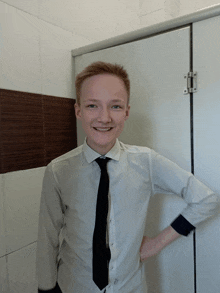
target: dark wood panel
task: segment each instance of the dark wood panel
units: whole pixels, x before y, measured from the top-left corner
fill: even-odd
[[[43,104],[44,122],[45,144],[46,162],[47,164],[53,159],[69,151],[77,146],[76,124],[76,120],[74,108],[75,100],[62,98],[57,97],[43,96]]]
[[[0,89],[0,173],[3,173],[45,166],[53,159],[69,151],[77,146],[76,121],[74,107],[75,100],[71,99],[15,91]]]
[[[3,173],[20,170],[22,170],[39,167],[45,165],[44,142],[43,124],[42,123],[43,119],[42,106],[42,96],[40,95],[30,93],[6,90],[1,89],[1,106],[2,110],[1,123],[1,133],[2,145]]]

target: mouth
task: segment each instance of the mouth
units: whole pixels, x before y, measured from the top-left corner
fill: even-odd
[[[99,128],[93,127],[96,131],[103,132],[111,131],[113,128],[114,127],[107,127],[103,128],[105,127]]]

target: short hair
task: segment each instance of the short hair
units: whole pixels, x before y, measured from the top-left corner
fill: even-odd
[[[88,78],[96,75],[103,74],[111,74],[116,76],[120,78],[124,83],[128,96],[128,103],[126,104],[129,104],[130,92],[130,82],[128,74],[125,69],[121,65],[117,64],[113,64],[99,61],[93,63],[88,66],[80,73],[76,76],[75,84],[76,92],[76,101],[78,105],[80,105],[80,101],[81,89],[83,81]]]

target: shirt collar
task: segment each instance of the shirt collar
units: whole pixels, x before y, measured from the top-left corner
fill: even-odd
[[[116,143],[115,144],[112,148],[106,155],[102,156],[87,145],[86,138],[85,138],[83,146],[83,151],[85,155],[85,157],[88,163],[90,163],[96,159],[101,156],[102,157],[107,157],[117,161],[119,161],[120,155],[120,144],[118,139],[116,139]]]

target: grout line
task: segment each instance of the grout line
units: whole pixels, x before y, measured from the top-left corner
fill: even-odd
[[[5,238],[4,242],[5,252],[7,254],[1,257],[5,257],[6,267],[6,283],[9,290],[9,277],[8,260],[7,250],[6,239],[6,207],[6,201],[5,184],[5,174],[2,174],[2,211],[3,217],[4,233],[4,238]]]
[[[77,32],[72,31],[65,28],[59,26],[55,24],[54,23],[47,20],[43,19],[38,16],[40,13],[40,5],[38,5],[38,15],[32,14],[29,12],[17,7],[13,5],[9,4],[6,2],[2,0],[0,0],[0,2],[1,2],[16,9],[17,10],[21,11],[39,19],[39,20],[52,25],[56,27],[64,30],[73,34],[77,34],[75,35],[82,37],[86,39],[88,36],[83,35]]]
[[[151,11],[148,13],[141,14],[140,12],[139,17],[141,17],[152,14],[159,11],[163,10],[163,8],[159,8],[161,9],[156,9],[158,10]]]
[[[6,199],[5,184],[5,174],[1,174],[2,176],[2,209],[3,219],[4,231],[4,235],[5,239],[6,239],[7,232],[6,229]],[[4,245],[5,243],[5,250],[7,256],[7,251],[6,240],[5,240]]]
[[[6,257],[14,253],[15,252],[16,252],[24,248],[28,247],[28,246],[33,244],[38,242],[36,241],[38,240],[35,241],[30,243],[18,249],[8,253],[5,253],[7,254],[2,257],[6,256],[4,257]]]
[[[6,261],[6,283],[9,290],[10,290],[9,274],[8,257],[7,254],[5,257]]]

